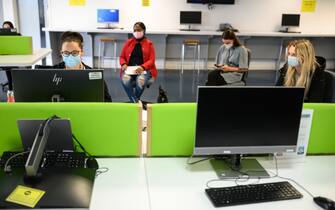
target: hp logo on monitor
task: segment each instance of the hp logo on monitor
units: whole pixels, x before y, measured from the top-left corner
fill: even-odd
[[[55,84],[56,82],[56,87],[62,80],[62,78],[61,77],[57,77],[57,74],[54,74],[53,80],[52,80]]]

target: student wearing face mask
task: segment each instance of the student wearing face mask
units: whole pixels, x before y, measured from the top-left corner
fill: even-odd
[[[212,71],[208,74],[208,79],[206,85],[213,86],[223,85],[227,85],[239,82],[242,80],[243,72],[248,70],[248,54],[247,50],[240,42],[232,30],[227,29],[223,32],[222,36],[222,40],[223,44],[222,45],[217,52],[215,65],[216,69]]]
[[[145,36],[146,28],[143,22],[136,22],[133,27],[133,37],[127,40],[123,47],[120,57],[121,73],[120,71],[121,81],[123,86],[131,102],[136,103],[139,101],[142,94],[149,80],[153,78],[154,80],[157,76],[157,70],[155,64],[155,53],[154,44]],[[136,74],[126,74],[127,66],[139,66],[136,70]]]
[[[82,62],[83,50],[83,38],[80,33],[68,31],[64,32],[61,36],[61,52],[60,52],[62,56],[63,62],[53,66],[54,69],[81,70],[90,69],[93,69]],[[104,98],[105,102],[111,102],[112,100],[108,90],[108,88],[105,82],[104,83]]]
[[[325,61],[323,60],[324,64],[321,63],[322,59],[317,60],[313,46],[310,41],[302,39],[303,40],[295,40],[289,43],[287,49],[288,50],[287,57],[287,62],[280,70],[280,75],[277,81],[276,86],[292,86],[305,87],[304,102],[322,102],[324,97],[325,89],[325,75],[324,71]]]

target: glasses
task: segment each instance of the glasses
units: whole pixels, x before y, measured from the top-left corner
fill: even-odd
[[[67,57],[71,55],[74,56],[78,56],[80,52],[81,51],[77,51],[75,50],[71,52],[67,51],[63,51],[61,52],[62,56]]]

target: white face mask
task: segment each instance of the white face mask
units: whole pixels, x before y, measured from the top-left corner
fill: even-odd
[[[233,44],[224,44],[225,48],[230,49],[232,46],[233,48]]]
[[[142,31],[135,31],[137,32],[133,32],[133,36],[137,39],[139,39],[143,38],[144,34],[144,32]]]

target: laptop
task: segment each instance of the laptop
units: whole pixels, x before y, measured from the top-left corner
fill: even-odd
[[[66,119],[56,119],[51,122],[50,126],[50,132],[46,147],[46,151],[67,152],[74,152],[74,147],[72,139],[72,134],[70,120]],[[40,125],[46,120],[44,119],[21,119],[17,121],[20,134],[24,151],[30,150],[33,144],[35,137]]]

